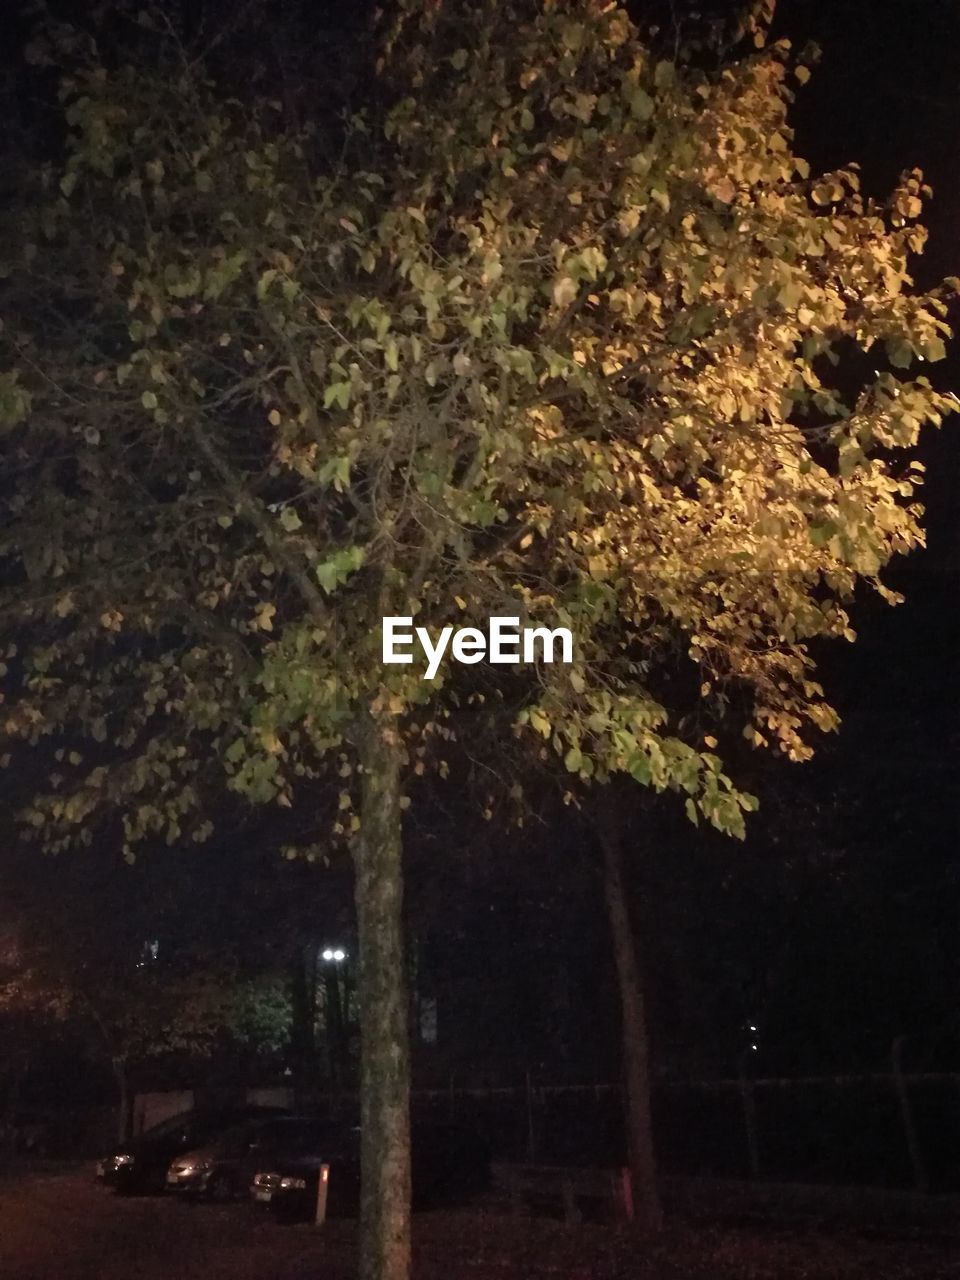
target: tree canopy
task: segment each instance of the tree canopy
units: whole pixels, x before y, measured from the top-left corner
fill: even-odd
[[[4,552],[13,580],[6,616],[35,641],[9,669],[29,690],[8,709],[7,731],[36,736],[55,728],[120,745],[126,763],[106,770],[73,758],[34,821],[75,828],[105,801],[125,803],[128,840],[162,832],[175,841],[197,801],[198,754],[222,757],[232,786],[256,799],[290,803],[298,781],[332,750],[349,781],[349,725],[357,704],[372,700],[393,716],[413,710],[422,741],[455,683],[448,670],[428,688],[418,668],[383,670],[372,637],[384,612],[410,613],[428,627],[477,623],[502,613],[569,623],[578,641],[574,666],[543,668],[519,697],[519,718],[561,751],[574,774],[624,767],[643,783],[679,786],[718,825],[740,828],[739,807],[714,752],[682,735],[657,695],[656,663],[686,648],[707,721],[738,686],[749,696],[744,733],[802,756],[804,726],[834,723],[811,674],[808,640],[851,633],[844,603],[859,576],[875,584],[890,555],[917,545],[916,470],[893,460],[950,401],[901,369],[943,354],[943,300],[910,293],[907,254],[922,247],[920,175],[910,173],[885,207],[860,196],[855,168],[813,179],[789,147],[790,66],[785,48],[765,48],[718,73],[648,56],[621,11],[559,6],[518,18],[509,41],[486,5],[470,17],[411,8],[394,31],[384,70],[392,98],[384,120],[353,116],[334,166],[313,125],[291,134],[273,102],[233,102],[159,37],[153,65],[102,65],[92,47],[63,84],[68,153],[24,210],[7,267],[4,396],[12,477]],[[880,369],[845,390],[829,375],[842,346],[880,352]]]

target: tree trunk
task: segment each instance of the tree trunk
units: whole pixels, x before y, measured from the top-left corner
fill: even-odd
[[[5,1139],[6,1154],[12,1155],[16,1152],[20,1113],[20,1102],[22,1087],[29,1068],[30,1056],[26,1051],[14,1056],[11,1061],[10,1072],[10,1079],[3,1123],[0,1127],[0,1133]]]
[[[625,1093],[625,1115],[635,1223],[646,1231],[658,1231],[662,1225],[662,1213],[657,1183],[651,1114],[649,1053],[644,996],[636,944],[623,885],[621,839],[616,807],[599,815],[597,827],[602,852],[604,890],[618,979],[621,1013],[622,1070]]]
[[[131,1136],[131,1127],[132,1117],[126,1061],[123,1057],[114,1056],[111,1060],[112,1070],[117,1087],[118,1099],[118,1111],[117,1134],[118,1142],[125,1143]]]
[[[309,944],[296,951],[290,967],[290,1047],[293,1055],[295,1074],[294,1079],[297,1090],[309,1090],[316,1087],[315,1072],[317,1067],[315,1046],[316,1004],[314,975],[317,968],[317,947],[313,944]]]
[[[355,889],[359,950],[358,996],[361,1040],[361,1169],[360,1280],[408,1280],[410,1265],[410,1199],[409,1045],[402,921],[402,851],[400,773],[400,742],[394,718],[369,715],[362,729],[361,756],[362,765],[361,826],[355,852]]]

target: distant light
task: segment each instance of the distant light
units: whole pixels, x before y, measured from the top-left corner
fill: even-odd
[[[337,949],[333,951],[332,956],[333,960],[337,962],[342,962],[346,957],[345,951],[341,949]]]
[[[750,1024],[748,1028],[750,1032],[756,1033],[757,1029],[757,1025]]]
[[[322,958],[326,961],[330,961],[334,959],[334,953],[332,949],[328,948],[322,952]]]
[[[751,1046],[751,1050],[756,1051],[757,1051],[758,1047],[757,1043],[752,1043]]]

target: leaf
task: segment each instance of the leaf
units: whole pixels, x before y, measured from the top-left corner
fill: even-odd
[[[583,761],[582,754],[579,748],[571,747],[566,754],[564,758],[564,762],[566,769],[570,772],[579,772]]]
[[[583,47],[585,32],[583,24],[573,21],[567,21],[561,29],[561,39],[566,49],[572,53],[577,52]]]
[[[351,385],[347,380],[329,384],[325,390],[323,400],[323,408],[328,409],[335,405],[345,410],[349,407],[351,392]]]
[[[529,719],[531,726],[544,738],[549,738],[551,731],[551,725],[549,720],[539,708],[535,707],[530,710]]]
[[[276,268],[271,268],[264,271],[257,282],[256,291],[257,298],[262,301],[265,297],[272,283],[278,277],[278,272]]]
[[[899,368],[907,368],[911,363],[914,355],[913,346],[902,337],[898,336],[887,340],[885,344],[888,359],[893,366]]]
[[[644,785],[648,785],[652,778],[651,762],[645,753],[636,753],[630,760],[628,766],[628,772],[635,780]]]
[[[316,576],[323,590],[328,594],[330,594],[335,591],[338,581],[338,573],[336,565],[331,559],[317,565],[315,569]]]
[[[555,279],[552,291],[554,303],[560,307],[565,307],[572,303],[578,294],[578,285],[569,275],[564,275]]]
[[[631,114],[638,120],[647,121],[652,117],[655,105],[652,97],[637,85],[633,90],[629,102]]]
[[[145,390],[141,396],[141,402],[144,408],[150,410],[156,409],[158,405],[158,400],[156,394],[151,390]]]
[[[292,533],[302,527],[302,522],[296,510],[291,506],[285,506],[282,510],[280,516],[280,523],[284,529]]]
[[[273,619],[276,613],[276,606],[268,602],[262,602],[259,606],[255,618],[255,624],[259,629],[270,632],[273,631]]]

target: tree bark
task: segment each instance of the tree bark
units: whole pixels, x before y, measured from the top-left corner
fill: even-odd
[[[400,740],[394,718],[370,714],[361,728],[362,789],[359,834],[355,851],[355,889],[359,950],[358,997],[361,1040],[361,1171],[360,1280],[407,1280],[410,1268],[410,1202],[409,1039],[402,922],[403,891],[400,768]]]
[[[623,884],[620,824],[615,806],[600,812],[597,828],[602,854],[604,891],[618,980],[621,1015],[622,1068],[634,1220],[641,1229],[655,1233],[662,1227],[662,1213],[656,1174],[656,1161],[652,1129],[649,1054],[644,995],[638,953]]]

